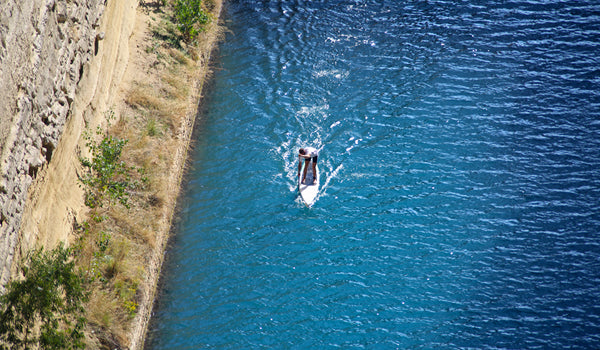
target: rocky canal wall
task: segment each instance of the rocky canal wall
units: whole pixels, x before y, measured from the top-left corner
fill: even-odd
[[[126,47],[132,28],[127,18],[130,13],[135,18],[136,1],[86,0],[3,0],[0,4],[0,291],[14,272],[14,263],[22,253],[36,246],[56,244],[67,239],[81,202],[81,193],[77,185],[77,149],[81,141],[81,135],[86,126],[97,125],[111,93],[111,86],[123,69],[118,66],[124,64],[127,53],[122,47]]]

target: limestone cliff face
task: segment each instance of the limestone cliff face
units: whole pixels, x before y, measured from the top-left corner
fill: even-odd
[[[50,242],[47,231],[60,232],[57,239],[65,240],[73,221],[67,217],[73,214],[67,196],[72,192],[77,192],[76,173],[77,158],[76,152],[84,126],[98,125],[97,116],[105,109],[118,66],[115,62],[126,62],[120,49],[127,44],[132,28],[128,24],[127,14],[133,13],[131,21],[135,18],[136,0],[108,1],[102,0],[1,0],[0,5],[0,291],[10,277],[12,265],[19,252]],[[53,226],[48,218],[56,219]],[[32,199],[32,191],[37,193]]]

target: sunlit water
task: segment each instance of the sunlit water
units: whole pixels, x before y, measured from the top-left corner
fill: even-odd
[[[254,349],[389,348],[600,349],[600,3],[596,1],[289,1],[230,1],[225,16],[229,32],[220,49],[214,85],[207,96],[183,198],[181,220],[175,232],[147,345],[148,349]],[[311,210],[298,201],[296,185],[297,149],[302,146],[319,147],[322,193]]]

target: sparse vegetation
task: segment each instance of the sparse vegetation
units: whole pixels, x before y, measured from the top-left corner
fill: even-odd
[[[209,22],[209,17],[202,7],[202,0],[175,0],[175,16],[178,28],[180,31],[185,41],[189,43],[196,39],[197,36],[200,31],[204,30],[204,25]]]
[[[128,125],[122,118],[117,125],[111,127],[109,123],[115,119],[114,112],[110,111],[106,116],[110,126],[105,130],[98,128],[94,135],[85,134],[86,144],[90,151],[90,158],[80,157],[81,164],[87,171],[80,179],[86,194],[86,204],[91,208],[90,219],[79,226],[79,241],[76,245],[76,256],[77,262],[90,282],[91,290],[90,308],[92,311],[88,317],[90,323],[102,329],[110,329],[121,337],[127,326],[128,320],[135,316],[138,304],[138,288],[143,271],[131,271],[130,266],[139,266],[135,259],[140,259],[139,255],[132,252],[131,248],[140,232],[145,232],[142,228],[127,224],[123,219],[129,214],[132,203],[136,208],[141,206],[141,199],[130,200],[134,192],[143,193],[148,182],[143,169],[123,160],[125,150],[128,140],[111,134],[110,130],[127,129]],[[103,306],[98,309],[97,303]]]
[[[49,252],[45,252],[41,249],[30,252],[25,262],[21,264],[23,278],[9,283],[5,294],[0,297],[0,349],[28,349],[34,347],[45,349],[73,349],[84,348],[84,327],[86,322],[83,305],[87,298],[87,294],[83,276],[76,271],[74,262],[70,258],[72,251],[60,246]]]
[[[126,207],[128,207],[129,190],[133,189],[136,185],[132,180],[131,173],[136,168],[127,166],[124,162],[120,160],[123,148],[127,144],[128,140],[115,137],[104,131],[99,127],[95,133],[103,138],[96,143],[90,134],[85,134],[86,145],[90,150],[92,158],[80,157],[81,163],[87,171],[85,175],[80,178],[81,183],[86,186],[85,190],[86,194],[86,205],[92,208],[103,205],[104,199],[107,195],[110,200],[119,202]]]
[[[153,34],[145,53],[153,59],[151,64],[154,80],[141,80],[134,82],[132,88],[125,96],[126,109],[117,116],[112,112],[108,112],[109,127],[85,135],[90,156],[80,160],[86,171],[81,180],[86,192],[86,201],[90,208],[89,220],[76,226],[80,236],[75,249],[77,263],[90,281],[90,296],[88,306],[88,341],[117,347],[125,343],[130,322],[139,311],[142,283],[147,273],[145,263],[156,244],[156,233],[169,195],[165,185],[172,172],[173,155],[180,142],[178,136],[188,114],[196,79],[200,76],[197,49],[178,29],[176,11],[178,4],[174,1],[161,7],[151,28]],[[200,32],[199,21],[193,26]],[[195,1],[196,6],[202,6],[199,1]],[[119,123],[111,123],[118,118]]]

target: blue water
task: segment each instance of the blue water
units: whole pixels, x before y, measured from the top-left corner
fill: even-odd
[[[182,212],[165,268],[161,295],[147,342],[148,349],[458,349],[600,349],[600,1],[239,1],[231,0],[224,17],[229,32],[220,49],[213,86],[207,94],[182,202]],[[296,187],[297,149],[302,146],[319,147],[322,191],[315,205],[308,209],[298,200]]]

